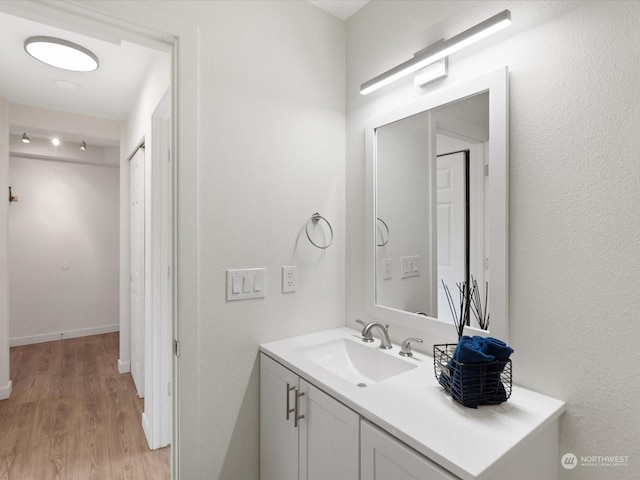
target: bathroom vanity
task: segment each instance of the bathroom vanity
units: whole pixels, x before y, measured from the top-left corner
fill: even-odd
[[[261,377],[261,480],[312,479],[354,480],[447,479],[554,479],[558,473],[558,436],[559,418],[565,407],[563,402],[514,385],[510,399],[503,404],[472,409],[455,403],[434,378],[432,357],[419,353],[410,358],[399,356],[399,345],[387,350],[378,349],[380,342],[362,343],[360,332],[347,328],[340,328],[264,344],[260,347]]]

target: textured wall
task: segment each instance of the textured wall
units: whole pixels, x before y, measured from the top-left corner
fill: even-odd
[[[364,282],[364,125],[367,118],[433,90],[509,64],[511,70],[510,193],[510,336],[514,349],[514,382],[567,401],[568,409],[561,422],[560,454],[629,456],[628,467],[578,467],[569,471],[558,466],[562,479],[638,478],[640,470],[637,439],[640,423],[636,408],[640,400],[640,387],[634,373],[640,359],[636,343],[640,331],[638,281],[640,266],[640,173],[638,155],[640,144],[639,36],[640,2],[496,2],[373,1],[347,22],[347,222],[350,231],[347,246],[347,323],[365,317]],[[512,11],[513,26],[497,35],[450,57],[450,78],[422,90],[414,88],[410,77],[364,98],[359,93],[359,84],[411,56],[413,52],[442,37],[447,38],[506,8]],[[396,342],[402,333],[422,334],[395,330]]]

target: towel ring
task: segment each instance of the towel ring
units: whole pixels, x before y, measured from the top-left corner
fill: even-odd
[[[375,219],[385,227],[387,235],[386,236],[386,240],[384,240],[384,238],[382,243],[377,243],[376,245],[380,247],[383,246],[387,245],[390,239],[390,231],[388,225],[380,218]]]
[[[334,235],[332,227],[328,220],[316,212],[309,218],[305,224],[305,230],[308,240],[316,247],[320,249],[325,249],[329,247],[333,243]],[[321,220],[322,220],[328,225],[330,232],[331,236],[329,242],[324,246],[318,245],[312,240],[308,230],[308,226],[310,219],[314,224]]]

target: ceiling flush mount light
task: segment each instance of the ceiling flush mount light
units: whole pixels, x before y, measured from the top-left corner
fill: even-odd
[[[57,147],[58,146],[60,145],[60,141],[58,137],[53,137],[51,140],[52,144]]]
[[[35,36],[27,39],[24,44],[25,51],[34,58],[46,64],[59,68],[72,71],[83,72],[89,72],[97,69],[99,65],[98,57],[86,48],[76,44],[59,38],[42,36]]]
[[[510,25],[511,21],[511,15],[509,9],[504,11],[447,40],[440,41],[416,53],[414,57],[362,84],[360,90],[360,94],[367,94],[398,79],[415,72],[452,54],[471,44],[476,42]]]
[[[30,139],[25,132],[22,137],[22,143],[28,144],[31,143]]]
[[[87,146],[85,142],[86,141],[82,141],[82,142],[79,148],[81,151],[85,151],[87,150]]]

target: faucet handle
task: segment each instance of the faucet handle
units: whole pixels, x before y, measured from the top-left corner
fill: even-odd
[[[404,340],[401,346],[401,350],[399,353],[401,356],[412,357],[413,355],[410,344],[413,342],[423,343],[423,340],[419,338],[413,337],[411,337]]]
[[[356,319],[356,323],[360,323],[363,327],[362,334],[362,341],[368,343],[370,343],[374,341],[371,331],[367,331],[368,326],[369,328],[370,323],[367,323],[360,319]]]

